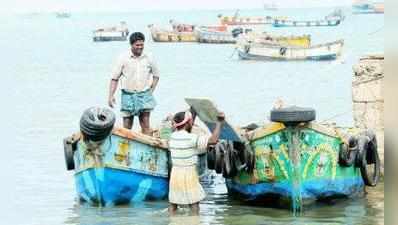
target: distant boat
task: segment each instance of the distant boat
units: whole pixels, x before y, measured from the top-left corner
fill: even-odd
[[[163,28],[158,28],[151,24],[152,25],[147,25],[150,30],[152,38],[154,42],[196,42],[198,41],[196,33],[192,30],[195,28],[190,29],[189,31],[183,28],[176,28],[172,30],[162,29]]]
[[[129,31],[126,25],[126,22],[122,21],[119,26],[118,26],[99,28],[93,31],[93,40],[94,42],[113,41],[126,41],[129,33]]]
[[[327,18],[323,20],[312,20],[304,21],[306,20],[301,21],[295,20],[283,20],[275,19],[272,24],[273,27],[303,27],[322,26],[336,26],[340,24],[342,20],[341,18],[336,18],[330,19],[332,18]]]
[[[374,3],[373,6],[374,12],[377,13],[384,14],[384,4],[383,2],[381,3]]]
[[[235,16],[225,16],[219,15],[220,24],[225,25],[259,25],[272,24],[272,22],[276,19],[287,19],[287,17],[281,17],[261,16],[249,16],[245,17]]]
[[[361,0],[359,1],[355,1],[352,6],[353,14],[384,14],[384,2],[373,2]]]
[[[310,45],[310,39],[311,39],[309,35],[295,36],[278,36],[266,33],[262,33],[252,32],[246,29],[246,33],[243,28],[236,28],[231,31],[210,31],[203,29],[197,29],[196,31],[198,35],[198,41],[201,43],[229,44],[234,44],[240,41],[241,38],[252,43],[265,44],[276,44],[296,46],[307,47]]]
[[[276,45],[263,45],[252,43],[246,42],[239,44],[238,51],[240,59],[249,60],[290,60],[334,60],[341,55],[342,49],[344,42],[343,40],[339,40],[333,42],[306,47],[299,47]]]
[[[56,17],[59,18],[70,18],[71,16],[71,14],[67,12],[56,12]]]

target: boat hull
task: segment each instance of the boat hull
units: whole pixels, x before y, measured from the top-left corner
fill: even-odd
[[[125,204],[130,202],[134,202],[146,200],[158,200],[167,198],[168,190],[168,179],[164,177],[158,177],[127,170],[117,169],[109,167],[104,167],[102,168],[91,168],[83,171],[75,175],[76,189],[80,199],[93,205],[97,204],[100,205],[110,205]]]
[[[195,32],[183,32],[159,30],[154,28],[151,28],[151,35],[154,42],[198,42],[198,38]]]
[[[341,55],[342,48],[344,44],[343,40],[333,42],[309,47],[276,46],[278,45],[260,45],[248,44],[242,43],[238,49],[238,55],[240,59],[247,60],[279,61],[310,60],[320,61],[325,60],[334,60]]]
[[[250,60],[269,61],[295,61],[293,60],[300,61],[309,60],[309,61],[313,60],[314,61],[323,61],[334,60],[339,56],[336,54],[329,54],[314,56],[310,56],[292,59],[281,57],[263,56],[259,55],[249,54],[242,51],[238,51],[239,58],[243,60]]]
[[[75,167],[75,181],[77,194],[79,199],[92,205],[100,205],[109,206],[149,200],[158,200],[167,199],[168,195],[169,173],[170,166],[168,149],[163,145],[156,144],[155,138],[132,132],[126,129],[118,128],[107,138],[102,143],[98,144],[87,143],[81,140],[77,141],[77,148],[73,155],[73,159]],[[203,154],[198,156],[199,160],[197,167],[199,176],[206,175],[207,167],[206,155]]]
[[[247,202],[259,203],[265,205],[274,206],[278,205],[286,208],[290,208],[292,203],[292,188],[291,183],[287,181],[283,182],[251,184],[247,185],[243,185],[230,179],[226,179],[226,184],[229,194]],[[302,184],[301,192],[303,205],[308,205],[318,201],[335,198],[341,198],[343,197],[348,198],[360,196],[364,196],[364,184],[361,177],[356,177],[354,178],[334,180],[330,179],[307,181]],[[273,201],[267,204],[269,199],[278,200],[280,201],[278,202]]]
[[[336,26],[340,24],[342,20],[338,19],[336,20],[328,20],[310,21],[290,21],[278,20],[274,20],[274,22],[272,24],[273,27],[305,27],[324,26]]]
[[[97,37],[93,37],[93,41],[96,42],[101,42],[116,41],[125,41],[127,40],[127,36],[112,37],[100,36],[95,36]]]
[[[359,167],[352,166],[341,166],[338,162],[340,146],[343,144],[342,139],[332,132],[323,130],[311,122],[308,126],[294,129],[286,127],[279,123],[273,123],[268,126],[255,131],[255,137],[249,142],[255,154],[255,166],[253,172],[240,171],[237,175],[226,180],[226,184],[229,192],[232,196],[236,196],[245,201],[251,202],[260,202],[260,204],[267,205],[267,201],[271,199],[270,206],[276,206],[278,201],[283,207],[290,208],[296,208],[293,204],[297,203],[301,206],[312,203],[319,200],[346,197],[360,196],[364,194],[364,184]]]

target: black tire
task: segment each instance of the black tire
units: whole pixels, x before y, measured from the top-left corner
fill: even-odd
[[[215,161],[216,155],[214,146],[210,147],[209,148],[207,154],[207,165],[208,169],[213,170],[215,169]]]
[[[308,108],[299,107],[295,106],[291,106],[291,107],[276,109],[271,110],[271,118],[270,116],[271,121],[277,122],[288,123],[292,123],[309,122],[315,120],[316,114],[314,109]]]
[[[251,173],[254,171],[255,165],[255,156],[254,152],[250,151],[248,152],[250,152],[249,155],[249,161],[247,170],[250,174]]]
[[[92,107],[86,110],[85,110],[80,120],[80,129],[84,136],[85,140],[100,141],[104,140],[111,132],[113,128],[114,124],[116,120],[115,115],[110,109],[96,107]]]
[[[349,142],[348,146],[345,144],[341,144],[339,154],[339,163],[341,166],[348,167],[352,166],[355,163],[358,152],[358,143],[357,138],[353,137],[350,137],[348,141]]]
[[[236,28],[231,31],[233,38],[235,38],[239,36],[239,35],[243,33],[243,28]]]
[[[281,47],[279,52],[281,56],[284,56],[286,54],[287,48],[285,47]]]
[[[255,164],[255,158],[254,153],[249,143],[247,143],[245,144],[244,157],[244,162],[246,165],[246,171],[250,173],[254,170]]]
[[[377,139],[372,140],[369,136],[363,134],[358,137],[358,146],[359,152],[357,158],[357,163],[360,167],[361,175],[366,186],[376,186],[380,177],[380,161],[377,150],[377,143],[374,141]],[[368,165],[373,165],[373,172],[369,175]]]
[[[216,144],[215,149],[215,170],[218,174],[222,173],[223,167],[224,162],[223,164],[224,145],[220,142]]]
[[[232,141],[228,141],[223,143],[225,147],[224,156],[223,177],[228,178],[230,178],[236,175],[237,173],[237,171],[234,164],[233,157],[233,143]]]
[[[73,144],[70,139],[71,138],[66,138],[63,140],[64,150],[64,154],[66,166],[66,168],[69,172],[69,170],[74,170],[75,168],[74,160],[73,157],[74,153]]]

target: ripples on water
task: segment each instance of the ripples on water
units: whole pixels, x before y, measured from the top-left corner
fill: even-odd
[[[382,183],[368,194],[367,198],[353,199],[345,199],[339,200],[333,203],[318,203],[306,209],[299,216],[293,216],[289,210],[283,209],[276,209],[250,206],[243,203],[228,196],[226,190],[223,178],[217,175],[213,175],[211,179],[203,183],[207,194],[207,198],[200,203],[201,210],[199,216],[192,216],[186,208],[179,209],[178,214],[172,217],[168,216],[167,208],[168,204],[166,201],[154,202],[147,202],[135,204],[128,206],[105,208],[91,207],[87,205],[76,204],[70,209],[72,216],[65,221],[65,224],[94,224],[98,225],[107,224],[155,224],[184,225],[207,224],[234,224],[238,225],[257,224],[296,224],[300,225],[311,224],[361,224],[365,225],[384,224],[384,193],[383,195],[384,184]]]
[[[306,210],[298,217],[293,217],[290,211],[249,206],[228,198],[223,179],[218,176],[205,185],[208,196],[201,204],[200,217],[189,216],[184,210],[176,217],[168,218],[166,201],[141,203],[123,207],[99,208],[76,203],[73,173],[65,170],[61,139],[77,130],[81,113],[89,106],[106,104],[111,64],[117,55],[129,46],[126,42],[92,43],[91,31],[97,26],[118,24],[122,20],[126,21],[132,31],[143,31],[149,39],[147,24],[167,24],[170,18],[189,23],[214,24],[218,14],[232,15],[235,11],[216,11],[103,14],[74,14],[68,19],[57,19],[51,13],[34,16],[1,16],[0,39],[2,78],[0,93],[2,97],[2,108],[1,115],[3,128],[1,132],[2,142],[2,182],[0,193],[4,195],[1,206],[2,218],[0,223],[24,225],[89,224],[101,225],[116,224],[289,224],[384,224],[384,185],[380,184],[363,199],[340,201],[331,205],[321,204]],[[374,52],[383,52],[384,42],[383,32],[371,33],[383,26],[385,17],[378,15],[366,15],[352,16],[348,9],[346,20],[339,26],[332,28],[304,28],[282,29],[266,28],[271,32],[283,34],[311,34],[314,44],[344,38],[345,44],[342,59],[331,62],[261,62],[239,61],[234,57],[230,58],[233,48],[229,45],[206,45],[194,43],[155,43],[147,41],[146,50],[153,52],[161,70],[161,79],[155,95],[159,104],[151,117],[154,125],[169,113],[173,113],[187,107],[182,98],[189,96],[206,96],[212,98],[225,113],[231,124],[244,125],[253,122],[265,121],[275,99],[282,97],[287,103],[313,107],[317,109],[317,119],[321,120],[343,114],[333,119],[340,125],[352,125],[351,98],[352,67],[362,55]],[[272,13],[294,17],[322,17],[333,9],[318,9],[314,10],[280,10]],[[263,15],[263,10],[242,11],[242,15]]]

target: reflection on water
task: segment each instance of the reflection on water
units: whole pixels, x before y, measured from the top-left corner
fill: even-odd
[[[203,182],[207,195],[206,199],[202,201],[200,205],[201,209],[199,217],[190,215],[189,210],[184,208],[179,210],[176,216],[169,217],[167,209],[168,204],[167,201],[137,203],[126,206],[104,208],[92,207],[82,204],[75,204],[71,211],[72,216],[65,221],[65,224],[92,224],[99,225],[150,224],[188,225],[205,224],[234,224],[238,225],[257,224],[346,224],[384,224],[384,183],[380,183],[377,187],[370,190],[366,198],[352,199],[343,199],[332,202],[324,203],[318,203],[306,209],[298,216],[293,216],[291,211],[284,209],[280,209],[257,207],[246,205],[239,201],[234,199],[227,195],[225,184],[222,177],[217,175]]]

